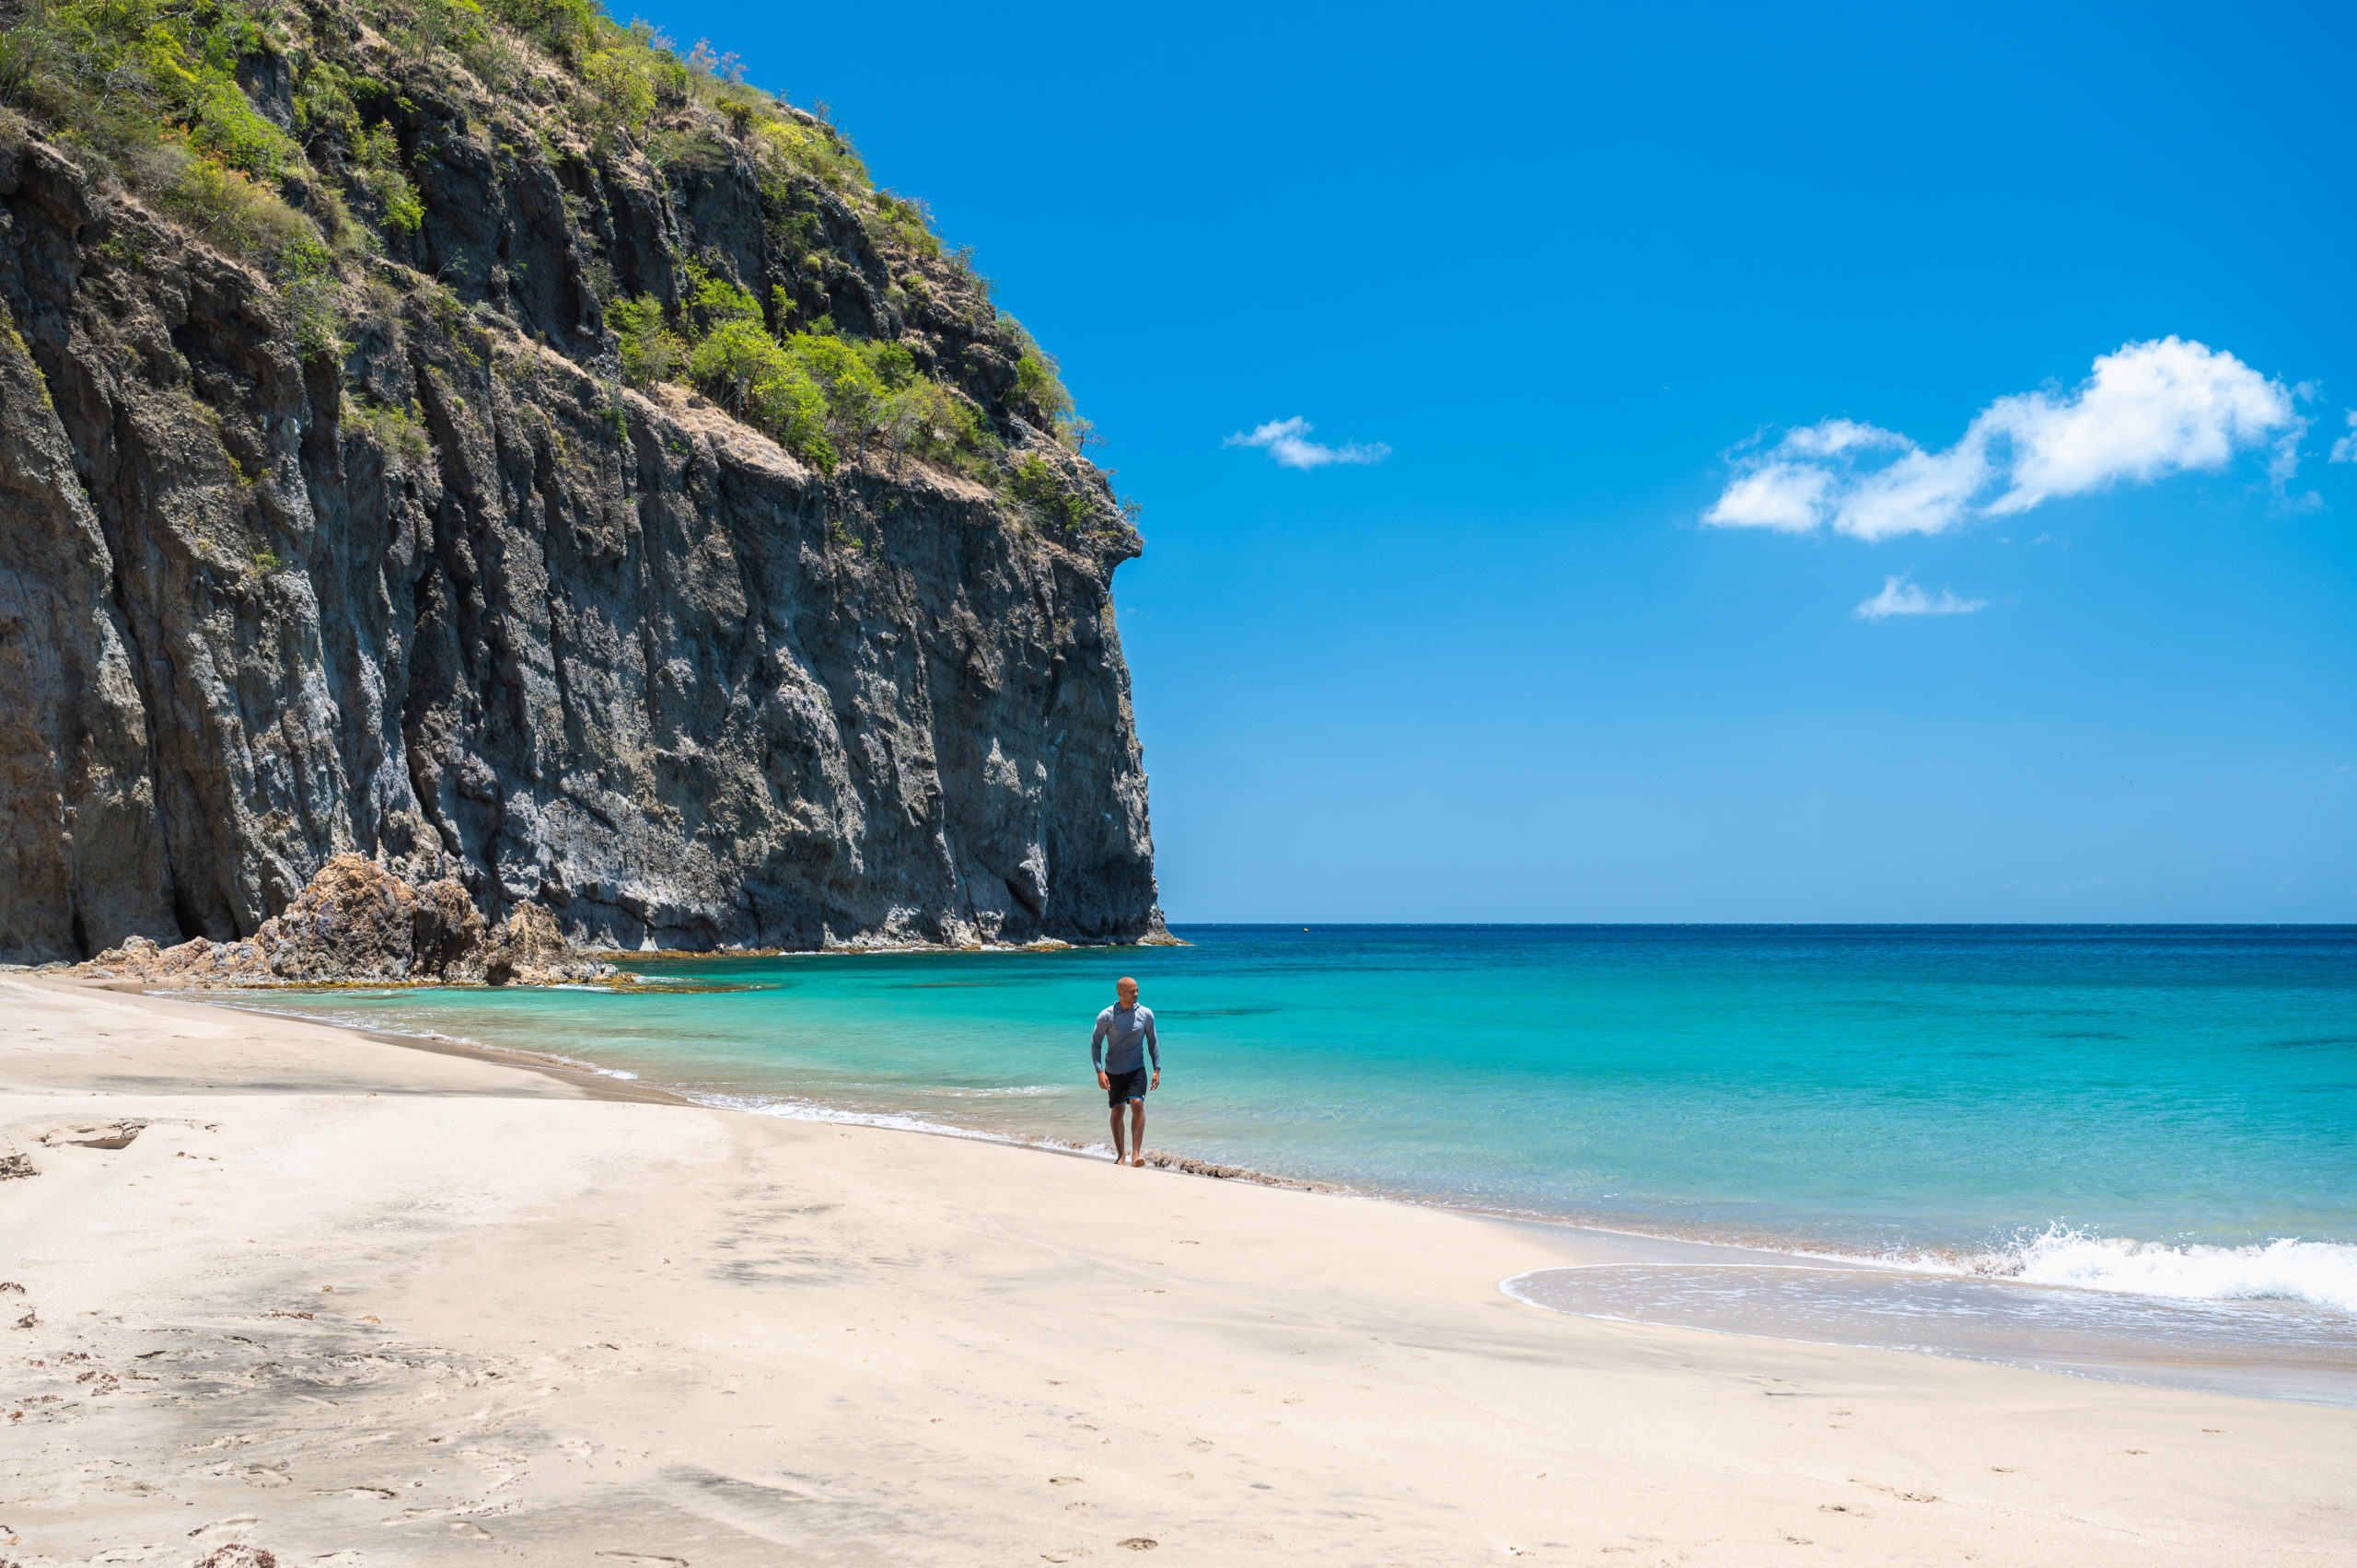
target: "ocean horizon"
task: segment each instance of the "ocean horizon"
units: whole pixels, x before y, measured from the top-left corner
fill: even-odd
[[[242,1003],[388,1031],[545,1053],[716,1106],[1085,1149],[1106,1148],[1106,1107],[1087,1067],[1089,1028],[1120,974],[1135,975],[1158,1021],[1167,1074],[1149,1102],[1148,1146],[1382,1197],[1932,1277],[2100,1293],[2121,1305],[2096,1327],[2107,1341],[2212,1343],[2263,1355],[2287,1345],[2339,1377],[2357,1363],[2357,926],[2283,925],[1180,925],[1190,947],[626,958],[637,989],[411,990],[250,994]],[[1693,1327],[1759,1314],[1757,1291],[1730,1307],[1682,1276],[1672,1293]],[[1965,1318],[2030,1299],[2003,1293],[1939,1308]],[[1557,1309],[1588,1310],[1559,1290],[1517,1293]],[[1595,1315],[1646,1317],[1621,1291]]]

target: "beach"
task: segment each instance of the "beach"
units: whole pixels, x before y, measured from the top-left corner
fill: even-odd
[[[7,1333],[6,1551],[19,1564],[194,1561],[233,1541],[295,1562],[1038,1562],[1153,1553],[1157,1562],[1780,1562],[2151,1563],[2357,1558],[2357,1415],[2293,1403],[2110,1384],[1967,1362],[1597,1320],[1537,1310],[1501,1293],[1504,1279],[1605,1256],[1580,1231],[1149,1170],[1002,1144],[675,1104],[630,1084],[409,1047],[324,1025],[18,975],[0,979],[2,1125],[41,1174],[0,1183]]]

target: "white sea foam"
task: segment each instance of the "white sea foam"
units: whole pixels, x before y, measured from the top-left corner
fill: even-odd
[[[792,1098],[770,1099],[740,1096],[702,1094],[691,1096],[702,1103],[781,1118],[926,1132],[989,1142],[1017,1144],[1046,1142],[980,1131],[900,1112],[860,1110],[823,1102]]]
[[[2044,1232],[1969,1260],[1971,1272],[2036,1283],[2127,1293],[2184,1300],[2286,1300],[2357,1312],[2357,1246],[2286,1237],[2251,1246],[2170,1245],[2096,1235],[2055,1225]]]
[[[722,1094],[694,1094],[690,1097],[703,1104],[787,1119],[914,1132],[1022,1147],[1111,1156],[1110,1145],[1103,1142],[1081,1142],[1049,1136],[1026,1136],[942,1122],[904,1112],[859,1110],[825,1102],[790,1098],[772,1099]]]
[[[601,1067],[576,1058],[556,1055],[551,1059],[595,1074],[623,1081],[638,1081],[640,1074],[627,1070]]]

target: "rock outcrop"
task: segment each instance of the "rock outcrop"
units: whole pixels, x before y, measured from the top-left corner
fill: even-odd
[[[601,101],[528,36],[490,26],[488,64],[323,0],[275,9],[235,67],[254,109],[306,149],[275,187],[334,243],[331,272],[272,271],[39,120],[0,113],[0,961],[76,960],[113,947],[219,979],[451,975],[471,963],[542,970],[552,943],[623,949],[1149,939],[1159,934],[1144,776],[1109,586],[1141,545],[1105,478],[1062,438],[1028,338],[988,303],[987,285],[861,175],[835,132],[795,111],[656,86],[646,115],[600,130],[578,116]],[[862,441],[824,470],[675,381],[624,385],[608,308],[634,296],[679,312],[700,279],[726,279],[788,331],[893,344],[981,429],[991,458],[961,470]]]
[[[221,943],[200,937],[168,947],[135,936],[72,970],[94,978],[135,980],[146,985],[230,988],[303,984],[485,983],[493,985],[552,983],[619,979],[616,969],[579,952],[563,935],[551,912],[538,904],[521,904],[496,928],[489,927],[454,877],[414,888],[361,854],[334,856],[284,913],[264,922],[252,936]]]
[[[274,976],[294,981],[459,977],[480,970],[486,923],[454,877],[414,889],[360,854],[334,856],[284,912],[262,924],[253,942]]]

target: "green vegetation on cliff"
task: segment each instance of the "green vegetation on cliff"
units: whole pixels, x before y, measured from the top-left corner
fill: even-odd
[[[923,203],[877,188],[849,139],[835,126],[747,83],[737,61],[701,42],[683,53],[644,21],[622,27],[584,0],[0,0],[0,138],[30,131],[64,147],[92,178],[258,269],[284,306],[286,329],[308,357],[350,357],[420,285],[508,318],[552,349],[653,396],[667,382],[700,391],[826,474],[850,464],[922,462],[988,485],[1029,520],[1065,529],[1126,533],[1134,513],[1077,454],[1091,439],[1049,356],[996,307],[967,252],[944,250]],[[636,192],[677,212],[738,190],[757,201],[749,233],[709,223],[669,225],[671,236],[727,231],[735,242],[633,251],[601,210]],[[489,179],[540,189],[570,290],[529,273],[548,254],[469,229],[470,187]],[[402,446],[409,410],[375,410],[358,382],[361,424]]]
[[[824,316],[808,331],[773,331],[751,294],[690,263],[694,288],[682,313],[685,332],[673,329],[660,302],[650,295],[616,302],[608,311],[626,379],[643,388],[689,376],[738,418],[763,430],[824,471],[831,471],[845,452],[910,455],[982,479],[995,477],[1002,447],[970,402],[941,383],[919,376],[911,350],[896,342],[846,340]],[[780,288],[772,297],[781,327],[801,314],[795,300]]]

